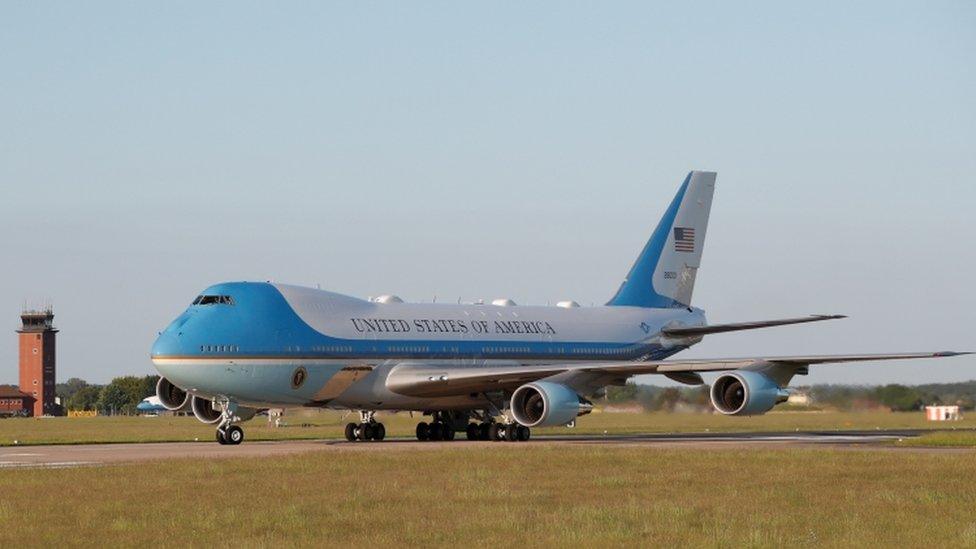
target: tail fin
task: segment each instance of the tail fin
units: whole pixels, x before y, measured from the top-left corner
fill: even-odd
[[[607,304],[613,306],[631,306],[665,308],[682,308],[690,305],[696,274],[700,264],[716,177],[716,172],[691,171],[687,177],[616,294]]]

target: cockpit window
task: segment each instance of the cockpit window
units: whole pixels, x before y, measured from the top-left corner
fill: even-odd
[[[234,305],[234,302],[231,296],[227,295],[200,295],[193,301],[193,305]]]

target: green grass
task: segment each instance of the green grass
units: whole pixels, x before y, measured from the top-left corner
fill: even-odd
[[[834,412],[788,412],[784,411],[753,417],[729,417],[716,414],[616,413],[595,413],[579,418],[576,428],[557,427],[532,430],[534,435],[612,434],[698,432],[848,430],[904,429],[946,428],[948,423],[928,422],[922,413],[899,413],[877,412],[854,413]],[[93,418],[21,418],[0,420],[0,446],[39,444],[66,444],[123,442],[213,441],[214,427],[200,423],[191,417],[97,417]],[[248,440],[309,439],[342,438],[345,422],[357,420],[358,415],[316,410],[289,410],[285,416],[286,427],[269,428],[265,417],[259,417],[243,424]],[[378,414],[378,418],[386,424],[388,436],[413,436],[415,424],[422,419],[418,413],[412,418],[406,414]],[[968,419],[951,423],[952,428],[976,429],[976,419]]]
[[[976,453],[930,455],[889,450],[876,452],[805,449],[755,451],[499,444],[406,450],[396,448],[329,450],[272,459],[174,460],[133,465],[55,470],[0,470],[0,546],[110,545],[117,546],[417,546],[656,546],[765,547],[789,545],[860,546],[976,546]]]
[[[972,431],[945,431],[934,433],[928,433],[918,437],[906,438],[898,440],[895,444],[898,446],[913,447],[947,447],[976,448],[976,432]]]

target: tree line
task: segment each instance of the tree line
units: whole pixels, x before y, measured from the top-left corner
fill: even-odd
[[[70,411],[83,410],[94,410],[107,415],[132,415],[137,413],[136,406],[144,399],[155,394],[155,389],[159,376],[150,375],[142,377],[134,376],[126,376],[114,378],[108,385],[91,384],[80,378],[70,378],[65,382],[56,385],[56,395],[61,398],[62,407]]]

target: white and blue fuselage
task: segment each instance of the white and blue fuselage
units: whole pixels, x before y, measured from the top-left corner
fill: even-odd
[[[480,394],[423,400],[387,391],[384,373],[396,365],[409,361],[450,368],[590,362],[661,360],[685,348],[698,339],[672,340],[661,336],[662,327],[705,325],[704,313],[697,308],[654,308],[623,306],[580,307],[461,304],[419,304],[369,301],[317,289],[267,283],[240,282],[219,284],[209,288],[160,334],[151,352],[159,373],[196,396],[230,398],[244,405],[259,407],[286,406],[421,410],[485,405]]]

